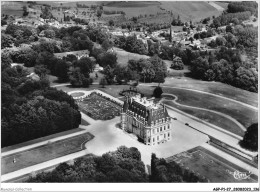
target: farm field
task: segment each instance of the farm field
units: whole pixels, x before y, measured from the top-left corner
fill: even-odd
[[[164,87],[163,90],[164,93],[170,93],[177,96],[178,98],[177,102],[181,104],[208,109],[220,112],[228,115],[234,118],[235,119],[247,128],[249,126],[253,123],[257,122],[258,120],[258,116],[256,111],[254,111],[254,110],[231,101],[228,101],[224,99],[209,95],[195,92],[193,91],[177,89],[167,88]]]
[[[194,21],[199,21],[204,18],[213,16],[214,15],[216,17],[220,15],[221,15],[222,11],[218,11],[215,7],[211,6],[209,3],[201,1],[195,1],[191,2],[179,1],[172,2],[168,1],[162,1],[161,3],[161,7],[169,11],[172,11],[176,16],[179,15],[182,20],[187,21],[193,20]]]
[[[177,105],[170,101],[163,101],[163,103],[169,105],[178,109],[184,112],[194,116],[202,120],[217,126],[223,129],[240,136],[243,137],[244,135],[244,131],[236,125],[233,121],[215,113],[214,113],[207,111],[196,109],[194,109]]]
[[[200,146],[194,148],[180,154],[178,154],[167,159],[172,160],[176,162],[181,162],[185,167],[189,167],[189,169],[199,173],[200,175],[204,176],[210,180],[210,182],[216,183],[220,183],[224,181],[227,183],[242,183],[240,182],[247,183],[256,183],[258,178],[256,175],[252,175],[248,178],[243,180],[239,180],[234,177],[233,175],[235,171],[243,172],[247,172],[247,171],[230,162],[219,156],[204,148]]]
[[[2,1],[1,4],[1,14],[6,14],[11,15],[22,16],[23,14],[23,10],[22,8],[25,3],[23,2],[11,2],[13,1],[6,2]]]
[[[84,145],[81,145],[89,141],[95,137],[91,134],[89,133],[85,133],[80,135],[79,135],[65,139],[63,140],[48,144],[28,150],[9,155],[2,157],[1,162],[1,174],[5,174],[11,172],[21,169],[53,159],[73,153],[83,150]],[[14,158],[16,159],[16,163],[12,163]]]

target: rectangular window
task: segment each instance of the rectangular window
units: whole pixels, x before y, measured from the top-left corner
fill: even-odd
[[[166,134],[164,134],[164,138],[166,138]]]
[[[165,125],[164,127],[164,132],[165,130]]]
[[[168,133],[168,137],[170,137],[170,133]]]
[[[162,131],[162,127],[160,127],[160,131]]]
[[[168,125],[168,129],[170,129],[170,125]]]

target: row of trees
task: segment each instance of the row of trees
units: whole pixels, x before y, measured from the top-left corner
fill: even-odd
[[[102,156],[85,156],[77,159],[73,165],[69,165],[66,163],[61,164],[51,172],[45,173],[44,172],[39,174],[35,177],[30,178],[27,182],[35,183],[50,182],[54,182],[58,183],[65,182],[82,182],[86,183],[91,182],[121,182],[125,183],[132,182],[139,182],[143,183],[149,181],[148,175],[145,172],[145,166],[141,159],[141,155],[137,148],[134,147],[128,148],[124,146],[120,146],[116,151],[103,154]]]

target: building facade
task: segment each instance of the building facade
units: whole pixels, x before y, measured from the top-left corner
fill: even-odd
[[[169,117],[167,110],[163,104],[158,103],[156,104],[153,99],[140,98],[142,97],[139,94],[133,97],[128,97],[124,103],[121,113],[121,128],[127,132],[133,133],[141,140],[147,145],[155,145],[167,142],[167,141],[171,140],[172,134],[171,130],[172,128],[170,115]]]

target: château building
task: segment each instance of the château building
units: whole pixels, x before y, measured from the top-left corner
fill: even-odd
[[[172,135],[171,134],[171,119],[164,105],[160,103],[154,103],[154,99],[146,99],[145,97],[141,98],[139,94],[133,97],[127,97],[126,101],[124,102],[123,107],[121,111],[121,128],[127,132],[133,133],[141,140],[147,145],[155,145],[163,143],[171,140]]]

